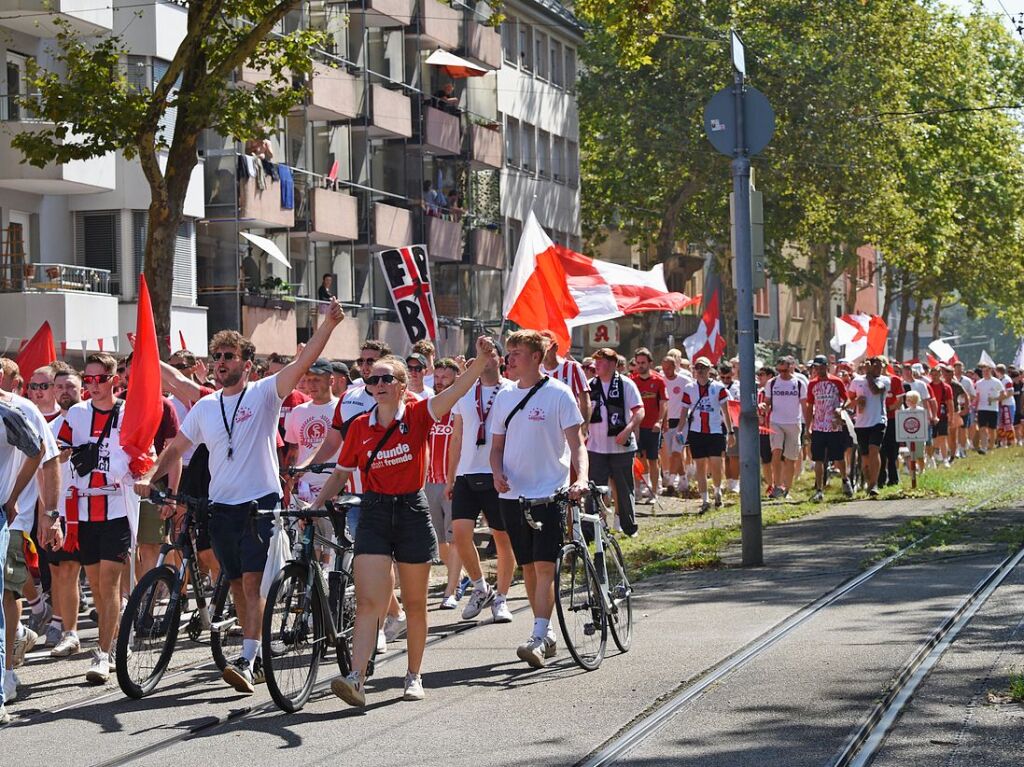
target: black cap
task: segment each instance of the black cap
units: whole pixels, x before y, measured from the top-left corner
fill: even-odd
[[[331,375],[333,372],[333,365],[331,361],[326,358],[318,358],[309,368],[308,372],[317,375]]]
[[[350,378],[350,373],[348,365],[346,363],[339,361],[334,361],[331,366],[334,374],[339,375],[343,375]]]
[[[818,355],[813,358],[812,363],[814,365],[828,365],[829,363],[828,358],[824,355]]]

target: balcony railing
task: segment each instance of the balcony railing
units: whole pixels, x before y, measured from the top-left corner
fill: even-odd
[[[0,292],[38,292],[57,291],[111,294],[111,271],[102,269],[55,263],[24,263],[17,260],[5,261],[0,264]]]

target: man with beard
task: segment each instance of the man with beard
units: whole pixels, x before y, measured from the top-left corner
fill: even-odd
[[[223,680],[240,692],[251,694],[262,667],[258,662],[264,601],[259,592],[272,530],[272,517],[264,516],[253,528],[249,509],[254,501],[260,509],[273,509],[279,504],[281,493],[276,437],[282,403],[321,354],[335,328],[345,318],[341,305],[333,299],[326,317],[297,358],[276,373],[253,384],[247,380],[256,353],[252,342],[235,331],[220,331],[211,340],[210,349],[214,375],[222,390],[199,400],[185,418],[178,436],[171,442],[149,474],[137,484],[140,494],[148,495],[151,482],[164,476],[172,463],[193,444],[206,443],[210,453],[210,537],[220,565],[230,581],[233,598],[243,629],[242,655],[224,669]]]

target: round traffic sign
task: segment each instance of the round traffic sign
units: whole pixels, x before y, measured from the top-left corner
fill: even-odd
[[[736,146],[736,129],[735,100],[732,86],[719,90],[708,102],[704,111],[704,126],[707,137],[717,151],[728,156],[733,156]],[[768,145],[774,133],[775,123],[774,112],[764,94],[752,87],[745,87],[743,98],[745,134],[744,139],[745,148],[750,155],[758,154]]]

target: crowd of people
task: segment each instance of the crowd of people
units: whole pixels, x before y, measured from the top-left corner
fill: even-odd
[[[94,603],[97,634],[85,680],[96,685],[107,682],[121,610],[136,579],[154,566],[170,520],[184,511],[148,501],[154,486],[212,501],[212,514],[198,541],[199,561],[212,578],[223,571],[229,581],[243,636],[241,654],[222,672],[225,683],[250,694],[262,678],[261,633],[264,604],[261,592],[272,518],[249,525],[250,508],[274,509],[282,504],[320,508],[341,493],[359,493],[362,503],[348,510],[347,525],[355,547],[356,616],[352,673],[331,683],[335,694],[350,705],[364,706],[367,663],[404,634],[408,650],[403,699],[422,700],[431,566],[444,565],[445,582],[436,607],[475,621],[486,608],[495,624],[514,621],[507,599],[517,566],[521,571],[534,621],[528,639],[514,650],[530,667],[541,668],[559,651],[552,625],[555,565],[564,532],[557,503],[532,508],[537,527],[527,524],[518,499],[547,499],[563,489],[583,499],[591,480],[612,490],[615,528],[627,537],[639,534],[636,505],[666,496],[697,497],[702,515],[739,490],[738,416],[741,393],[735,360],[688,359],[674,348],[658,359],[645,347],[626,357],[606,347],[579,361],[562,355],[552,334],[521,329],[504,338],[502,353],[486,336],[477,340],[473,358],[438,358],[433,343],[421,340],[402,358],[381,340],[366,339],[353,365],[320,356],[345,313],[333,299],[322,324],[295,357],[257,357],[252,342],[233,330],[214,335],[206,360],[184,349],[161,364],[165,399],[150,470],[137,477],[118,440],[132,360],[101,353],[88,356],[81,372],[62,361],[28,372],[2,357],[0,456],[6,469],[0,479],[6,522],[0,526],[0,628],[1,724],[18,695],[18,669],[31,649],[46,645],[57,660],[84,652],[77,624],[83,608],[82,573]],[[771,499],[787,499],[808,462],[814,467],[813,500],[821,501],[831,476],[847,497],[901,482],[901,471],[946,466],[972,448],[980,453],[1024,438],[1021,371],[997,366],[894,364],[879,356],[855,363],[819,355],[805,364],[786,355],[756,370],[762,491]],[[931,429],[924,454],[897,442],[895,412],[916,407]],[[481,516],[492,541],[496,574],[489,583],[475,540]],[[330,474],[306,470],[314,464],[335,465]]]

